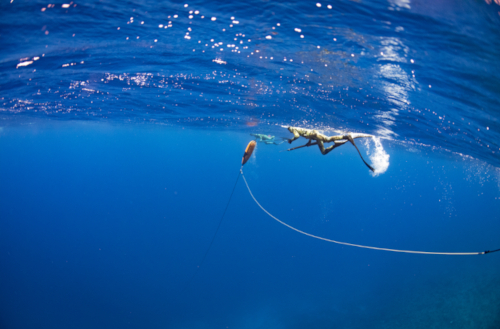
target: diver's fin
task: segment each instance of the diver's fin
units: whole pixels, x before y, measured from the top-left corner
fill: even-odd
[[[374,168],[369,165],[364,159],[355,143],[351,135],[346,135],[347,139],[351,142],[356,149],[362,160],[367,167],[373,172],[375,172]]]

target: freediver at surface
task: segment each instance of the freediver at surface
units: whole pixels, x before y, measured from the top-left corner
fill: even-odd
[[[289,126],[288,130],[295,136],[287,141],[291,144],[295,140],[301,137],[303,137],[309,140],[305,145],[300,146],[288,149],[287,151],[289,151],[304,147],[308,147],[313,145],[317,145],[324,156],[336,148],[344,144],[348,141],[355,147],[362,160],[369,169],[374,173],[374,169],[365,161],[360,152],[354,141],[355,138],[373,138],[373,135],[365,134],[357,134],[348,133],[344,135],[332,136],[328,136],[324,135],[313,129],[309,129]],[[325,149],[324,143],[330,143],[331,141],[335,144],[326,148]]]
[[[255,137],[257,141],[259,141],[269,145],[270,144],[279,145],[283,143],[286,139],[287,138],[283,138],[283,141],[279,142],[279,143],[275,141],[275,136],[268,135],[262,134],[250,134],[250,135]]]

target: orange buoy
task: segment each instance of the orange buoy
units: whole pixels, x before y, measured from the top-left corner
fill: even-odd
[[[242,166],[248,161],[252,154],[256,146],[256,141],[252,140],[253,141],[250,141],[245,150],[245,152],[242,159]]]

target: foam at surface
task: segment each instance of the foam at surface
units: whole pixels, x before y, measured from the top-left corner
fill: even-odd
[[[385,173],[389,166],[389,160],[390,156],[386,153],[381,143],[380,138],[373,136],[374,148],[370,148],[370,139],[365,139],[364,141],[371,164],[375,171],[372,174],[373,178],[381,174]]]

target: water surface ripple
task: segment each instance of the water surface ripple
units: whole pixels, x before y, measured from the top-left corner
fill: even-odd
[[[481,159],[498,167],[500,163],[500,125],[498,120],[500,83],[500,7],[495,2],[442,0],[429,2],[404,0],[309,2],[248,1],[233,3],[218,1],[179,2],[175,1],[92,1],[51,4],[41,1],[14,1],[1,3],[0,42],[2,49],[0,60],[1,125],[38,118],[54,118],[58,120],[92,120],[118,122],[141,122],[226,129],[244,129],[281,134],[280,125],[294,125],[366,132],[398,141],[426,145]]]

